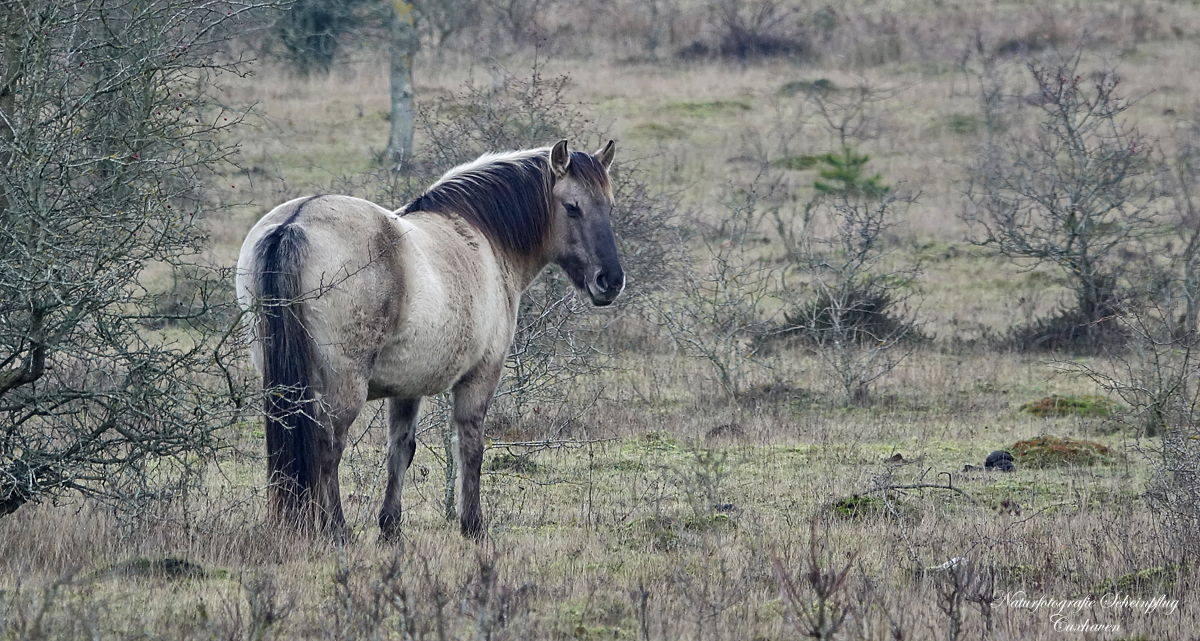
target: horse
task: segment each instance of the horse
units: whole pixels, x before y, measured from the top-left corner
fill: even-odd
[[[452,421],[457,431],[457,512],[462,536],[478,538],[485,534],[479,487],[484,447],[484,422],[513,340],[521,295],[549,263],[560,265],[575,288],[598,306],[610,305],[624,289],[625,280],[610,223],[614,198],[608,172],[616,149],[613,140],[594,154],[571,150],[564,139],[551,147],[485,155],[450,170],[411,203],[394,211],[352,196],[322,195],[293,199],[271,210],[252,227],[242,246],[236,269],[236,296],[250,320],[250,353],[263,383],[270,509],[279,520],[344,536],[345,522],[340,499],[338,468],[350,427],[367,401],[388,398],[387,486],[378,520],[381,540],[394,540],[400,532],[402,482],[416,450],[415,429],[421,397],[452,392]]]

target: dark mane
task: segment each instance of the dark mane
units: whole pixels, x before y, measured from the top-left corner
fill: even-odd
[[[553,179],[549,164],[549,148],[502,154],[487,154],[472,162],[450,170],[424,193],[403,209],[404,214],[421,211],[460,217],[478,229],[491,241],[506,250],[532,256],[541,249],[549,231],[551,216]],[[608,176],[601,164],[588,154],[576,151],[571,153],[570,175],[603,189],[608,189]]]

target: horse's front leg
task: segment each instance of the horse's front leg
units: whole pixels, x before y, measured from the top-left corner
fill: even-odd
[[[388,442],[387,463],[388,477],[382,509],[379,515],[380,539],[384,541],[394,541],[400,533],[401,499],[404,476],[413,459],[416,447],[415,428],[420,399],[403,399],[391,398],[388,402]]]
[[[464,377],[453,389],[453,419],[459,440],[458,457],[458,501],[457,505],[462,536],[481,538],[485,532],[480,505],[480,479],[484,447],[484,420],[500,378],[502,365],[482,366]]]

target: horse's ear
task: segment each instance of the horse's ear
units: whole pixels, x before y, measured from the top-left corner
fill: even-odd
[[[567,147],[568,141],[564,139],[555,144],[550,153],[550,164],[556,180],[564,178],[567,174],[570,161],[570,156]]]
[[[600,163],[608,170],[613,160],[615,153],[615,141],[610,139],[604,148],[596,152],[595,156]]]

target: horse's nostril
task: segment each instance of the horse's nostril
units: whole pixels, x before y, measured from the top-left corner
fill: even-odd
[[[601,273],[602,274],[598,274],[595,281],[598,289],[601,291],[608,291],[608,280],[605,274]]]

